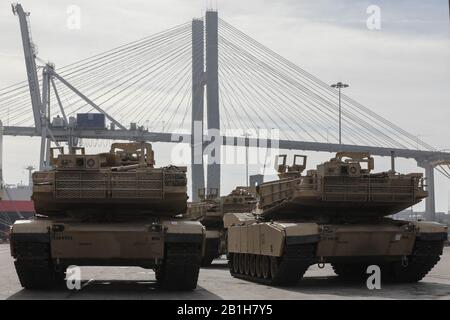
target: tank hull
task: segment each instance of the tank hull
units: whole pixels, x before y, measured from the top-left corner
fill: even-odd
[[[57,284],[64,285],[64,271],[70,266],[136,266],[154,269],[157,275],[157,284],[170,289],[195,289],[204,245],[205,231],[202,225],[196,222],[166,219],[141,221],[137,223],[86,223],[74,220],[64,219],[36,219],[18,221],[12,226],[11,239],[12,256],[15,260],[16,269],[22,286],[28,289],[39,289],[50,288]],[[176,275],[181,263],[184,267],[180,275]],[[40,281],[39,274],[47,276],[44,282]]]
[[[302,220],[282,220],[267,222],[235,218],[235,223],[228,228],[228,239],[229,265],[231,274],[237,277],[273,285],[294,285],[299,281],[310,265],[318,263],[331,263],[338,275],[348,279],[359,275],[360,280],[368,277],[366,270],[369,265],[376,265],[380,267],[383,280],[411,282],[418,281],[438,262],[447,236],[447,228],[441,224],[426,222],[410,222],[387,219],[368,221],[362,223],[326,224]]]

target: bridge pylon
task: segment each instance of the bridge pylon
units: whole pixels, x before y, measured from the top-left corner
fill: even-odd
[[[427,180],[427,188],[429,195],[425,200],[425,204],[426,210],[425,209],[426,219],[431,221],[435,221],[436,217],[435,206],[435,191],[434,168],[441,166],[450,166],[450,159],[443,159],[435,158],[432,160],[421,160],[417,159],[417,163],[419,167],[425,168],[425,176]],[[449,174],[448,174],[447,170],[442,171],[442,170],[437,169],[442,173],[448,178],[450,178]]]
[[[204,107],[204,94],[206,85],[206,99],[208,136],[218,136],[213,133],[219,133],[218,141],[212,142],[215,146],[209,155],[215,160],[208,158],[207,171],[207,190],[217,190],[220,195],[220,163],[221,155],[220,122],[219,99],[218,60],[218,15],[217,11],[207,11],[204,20],[194,19],[192,23],[192,111],[191,134],[191,157],[192,179],[192,191],[193,201],[198,201],[198,190],[204,187],[205,183],[204,178],[204,166],[203,159],[205,143],[209,143],[203,141]]]
[[[191,139],[191,155],[192,185],[192,195],[193,201],[199,201],[198,190],[204,187],[204,174],[203,151],[203,137],[204,115],[204,89],[205,83],[204,60],[204,24],[203,20],[197,19],[192,20],[192,104]]]
[[[435,217],[436,213],[435,208],[435,191],[434,170],[435,166],[433,162],[424,160],[420,161],[417,161],[418,166],[425,169],[425,173],[428,196],[425,200],[425,219],[429,221],[435,221]]]

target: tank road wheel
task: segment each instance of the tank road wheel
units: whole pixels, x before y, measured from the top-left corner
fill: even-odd
[[[260,255],[256,255],[255,262],[255,269],[256,277],[261,278],[262,276],[262,265],[261,267],[262,256]]]
[[[440,259],[443,249],[444,241],[432,241],[416,240],[412,255],[409,257],[408,261],[398,261],[394,262],[381,271],[383,280],[383,274],[388,281],[399,283],[411,283],[420,281],[437,263]]]
[[[196,243],[166,243],[165,256],[164,262],[157,270],[156,278],[158,286],[166,290],[192,290],[196,288],[198,279],[202,254],[201,253],[202,249],[200,244]]]
[[[245,274],[248,275],[250,274],[250,254],[245,254]]]
[[[253,277],[255,277],[256,273],[256,255],[252,254],[251,256],[250,254],[250,275]]]
[[[277,286],[292,286],[297,284],[309,267],[311,263],[314,250],[314,246],[301,246],[297,247],[286,247],[282,257],[270,257],[271,284]],[[298,252],[301,252],[302,256],[298,256]]]
[[[279,265],[279,259],[276,257],[270,257],[270,271],[273,278],[275,278],[278,273]]]
[[[156,284],[157,282],[158,286],[161,284],[162,278],[162,266],[158,266],[153,269],[153,270],[155,274]]]
[[[239,273],[239,254],[237,253],[232,253],[233,267],[233,272],[235,273]]]
[[[270,259],[269,257],[264,255],[261,259],[261,263],[262,275],[264,279],[269,279],[270,277]]]
[[[233,257],[232,253],[227,253],[227,265],[231,273],[233,269],[232,270],[233,266],[233,259],[232,255]]]
[[[233,264],[236,264],[235,260],[239,257],[238,268],[239,272],[235,272],[233,276],[266,284],[278,286],[289,286],[297,284],[309,267],[315,260],[316,244],[295,244],[297,245],[286,246],[282,257],[273,257],[265,255],[253,254],[233,254]]]
[[[241,274],[245,274],[245,254],[241,253],[239,255],[239,273]]]

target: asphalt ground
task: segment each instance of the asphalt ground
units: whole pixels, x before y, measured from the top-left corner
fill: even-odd
[[[227,267],[226,260],[221,259],[215,260],[212,266],[201,269],[197,289],[191,292],[165,292],[156,288],[154,272],[150,270],[134,267],[81,267],[82,282],[80,290],[29,291],[22,288],[17,277],[7,244],[0,244],[0,299],[100,299],[104,300],[117,299],[131,299],[135,300],[148,299],[254,299],[263,300],[286,299],[450,299],[450,247],[445,248],[441,260],[435,267],[421,282],[412,284],[382,284],[379,290],[369,290],[365,283],[346,283],[339,280],[328,264],[322,269],[312,265],[296,287],[278,288],[254,283],[234,278],[230,274]]]

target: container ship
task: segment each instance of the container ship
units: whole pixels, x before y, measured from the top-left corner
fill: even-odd
[[[4,242],[8,240],[10,226],[18,219],[28,219],[32,217],[35,212],[33,201],[31,200],[32,188],[30,185],[17,184],[19,185],[3,185],[0,190],[0,241]]]

